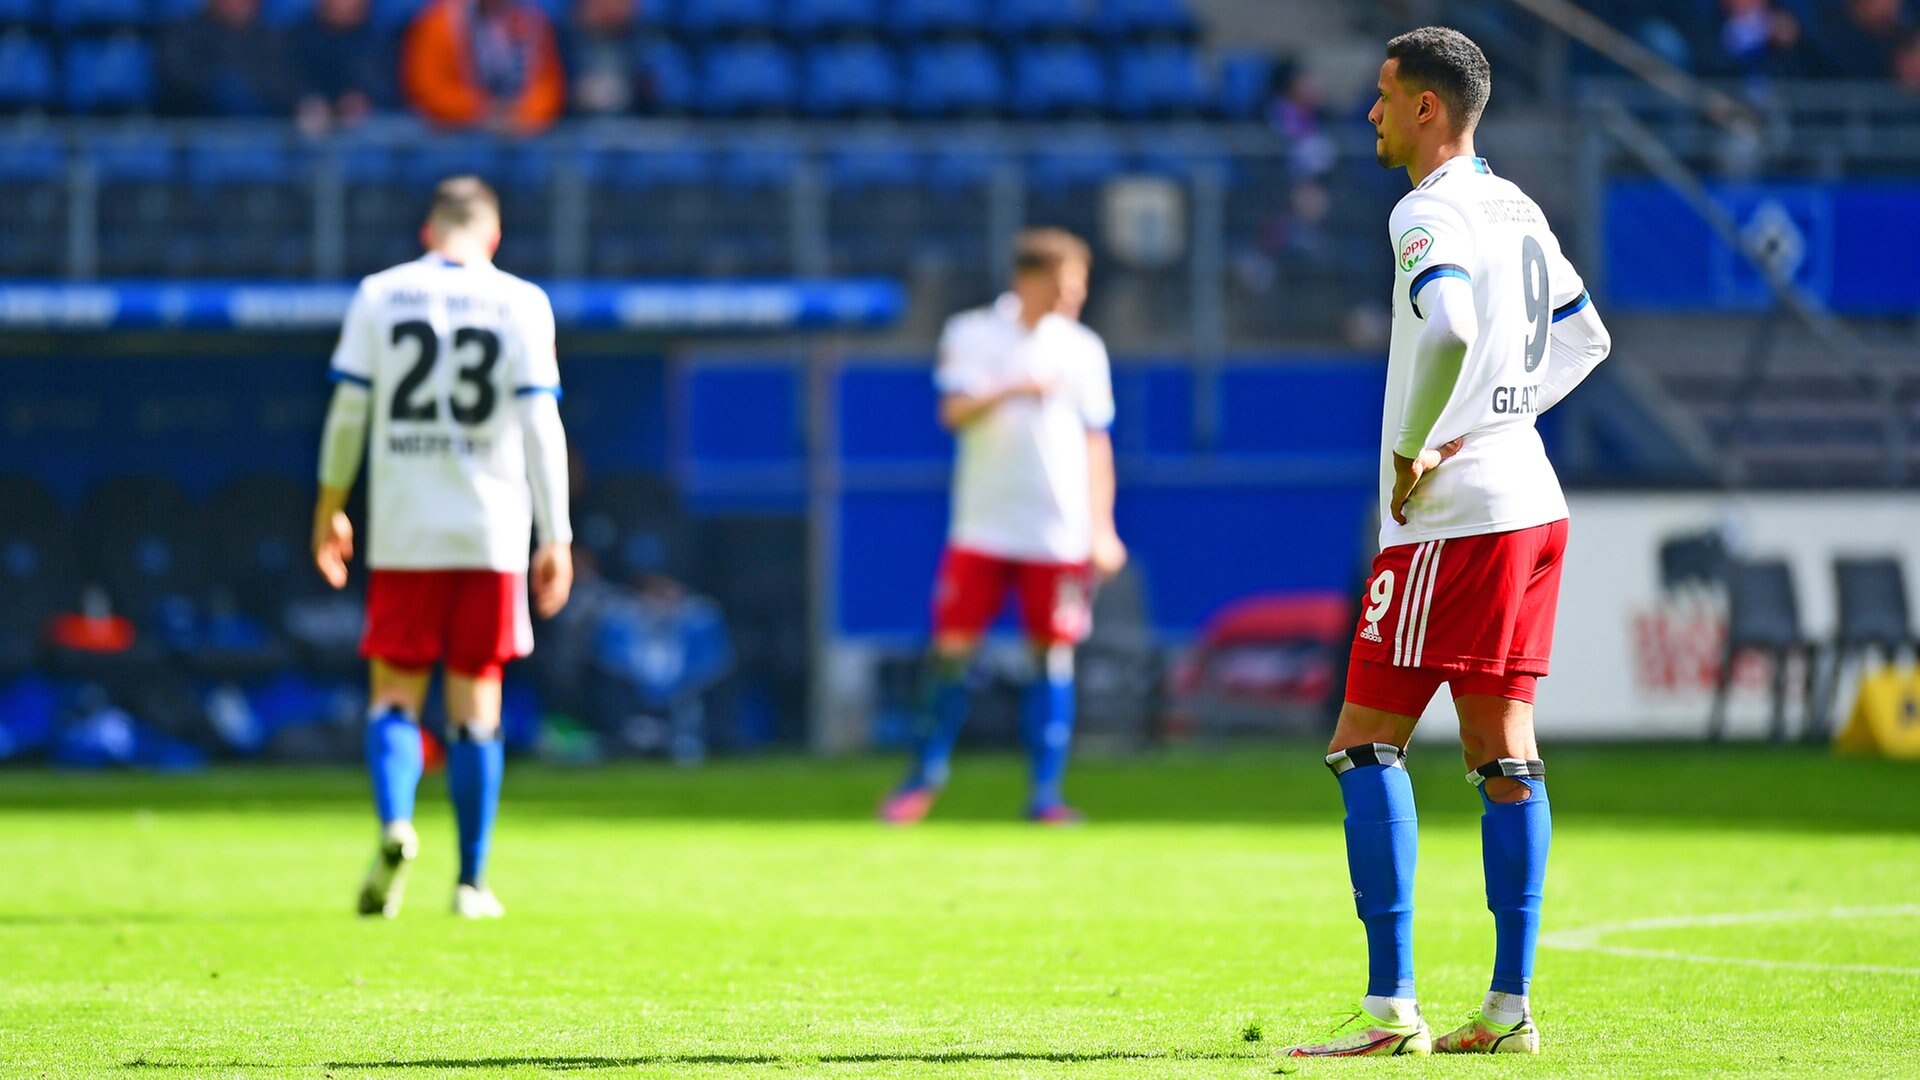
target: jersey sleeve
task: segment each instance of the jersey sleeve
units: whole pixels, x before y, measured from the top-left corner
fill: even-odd
[[[974,333],[969,332],[969,317],[964,315],[949,320],[942,333],[938,348],[938,359],[934,379],[936,387],[941,394],[978,395],[992,390],[991,373],[983,363],[980,351],[973,346]]]
[[[1398,205],[1391,217],[1397,288],[1404,292],[1416,317],[1425,318],[1419,296],[1425,288],[1443,277],[1453,277],[1471,282],[1478,263],[1473,237],[1458,212],[1444,201],[1417,191]]]
[[[373,324],[373,304],[364,281],[355,291],[343,321],[341,335],[330,362],[330,382],[347,383],[366,388],[372,385],[374,353],[377,337]]]
[[[515,395],[550,394],[557,398],[562,394],[557,357],[555,319],[550,301],[544,291],[534,286],[528,286],[525,297],[515,313],[520,340],[520,365],[514,373],[513,385]]]
[[[1111,377],[1109,356],[1102,339],[1088,330],[1088,361],[1079,391],[1078,406],[1082,420],[1089,430],[1104,431],[1111,427],[1116,412]]]
[[[1589,293],[1580,274],[1567,257],[1555,236],[1549,258],[1549,290],[1553,307],[1552,321],[1558,323],[1587,308],[1591,302]]]

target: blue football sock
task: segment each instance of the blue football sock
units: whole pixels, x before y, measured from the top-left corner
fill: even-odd
[[[1021,718],[1023,741],[1030,759],[1032,782],[1031,810],[1040,810],[1063,803],[1063,781],[1068,761],[1075,715],[1075,682],[1069,653],[1066,660],[1043,664],[1043,674],[1028,685],[1023,692]]]
[[[1543,779],[1517,778],[1531,791],[1530,797],[1520,802],[1497,802],[1482,792],[1484,811],[1482,822],[1483,854],[1487,901],[1496,923],[1496,951],[1491,991],[1527,996],[1533,969],[1551,832],[1551,811]]]
[[[461,884],[478,886],[481,881],[500,794],[504,762],[504,745],[497,732],[477,740],[465,734],[464,729],[454,727],[448,750],[447,767],[449,790],[458,825]]]
[[[1412,945],[1413,897],[1417,842],[1417,820],[1412,786],[1399,749],[1387,744],[1372,744],[1329,755],[1328,762],[1338,776],[1346,811],[1345,828],[1349,868],[1357,912],[1365,927],[1369,953],[1368,996],[1415,998]]]
[[[376,809],[383,827],[413,818],[417,788],[423,769],[423,751],[421,733],[417,724],[399,708],[388,708],[370,717],[364,735],[364,754],[372,786]]]
[[[943,787],[949,777],[951,757],[971,707],[971,695],[967,680],[968,664],[965,660],[939,658],[930,664],[924,705],[919,716],[912,767],[905,787]]]

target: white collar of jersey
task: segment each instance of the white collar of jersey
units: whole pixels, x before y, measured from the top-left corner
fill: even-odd
[[[428,252],[420,258],[419,262],[436,267],[458,269],[491,267],[491,263],[484,259],[477,259],[473,262],[465,263],[456,262],[437,252]]]
[[[1471,155],[1459,155],[1445,161],[1419,185],[1416,190],[1425,190],[1458,167],[1465,165],[1469,170],[1477,173],[1491,175],[1491,170],[1485,158]]]

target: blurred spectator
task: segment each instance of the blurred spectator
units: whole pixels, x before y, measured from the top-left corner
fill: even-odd
[[[209,0],[198,15],[169,29],[163,36],[159,52],[160,109],[169,114],[187,116],[254,117],[284,115],[290,109],[292,96],[286,47],[280,36],[260,21],[259,0]]]
[[[294,46],[300,82],[298,112],[301,129],[316,136],[336,127],[353,127],[377,108],[393,104],[394,62],[387,37],[379,33],[370,21],[370,0],[319,0],[295,39]]]
[[[634,51],[638,14],[636,0],[577,0],[567,43],[567,69],[572,78],[572,108],[579,114],[593,116],[621,115],[632,111],[636,99]]]
[[[527,0],[434,0],[417,18],[406,34],[401,65],[402,86],[411,105],[429,121],[446,127],[477,128],[512,134],[532,134],[545,129],[557,119],[564,105],[566,87],[552,26],[540,8]]]
[[[1920,95],[1920,31],[1913,31],[1906,36],[1896,51],[1893,60],[1893,74],[1898,86],[1909,94]]]
[[[1720,0],[1722,17],[1715,31],[1715,40],[1698,50],[1703,74],[1754,78],[1791,76],[1798,71],[1802,29],[1797,19],[1786,10],[1775,7],[1771,0]]]
[[[1892,74],[1895,54],[1909,28],[1903,0],[1838,0],[1832,4],[1817,29],[1818,60],[1821,73],[1844,78],[1884,78]]]
[[[1326,128],[1326,106],[1323,94],[1316,80],[1298,65],[1275,74],[1275,91],[1267,111],[1269,125],[1290,147],[1290,162],[1295,176],[1301,179],[1317,179],[1330,172],[1337,159],[1337,150]]]

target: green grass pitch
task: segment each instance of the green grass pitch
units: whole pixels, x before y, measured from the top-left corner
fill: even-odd
[[[1259,1077],[1276,1072],[1275,1047],[1324,1029],[1360,992],[1364,962],[1345,875],[1337,791],[1312,748],[1266,749],[1079,762],[1069,788],[1094,819],[1085,829],[1047,831],[1014,824],[1022,767],[1012,758],[964,758],[951,795],[926,827],[893,832],[866,820],[895,763],[774,760],[679,772],[653,767],[577,772],[511,766],[491,879],[511,912],[502,923],[464,924],[448,914],[453,831],[438,777],[423,789],[424,852],[399,921],[357,920],[349,909],[374,834],[358,774],[229,770],[195,777],[109,777],[0,772],[0,1077],[573,1077]],[[1786,750],[1549,749],[1557,831],[1535,1001],[1546,1047],[1540,1059],[1412,1059],[1308,1063],[1306,1075],[1638,1077],[1714,1074],[1920,1076],[1920,768]],[[1413,767],[1423,815],[1417,941],[1422,997],[1436,1027],[1455,1021],[1484,991],[1493,938],[1481,891],[1477,800],[1450,753],[1417,747]]]

